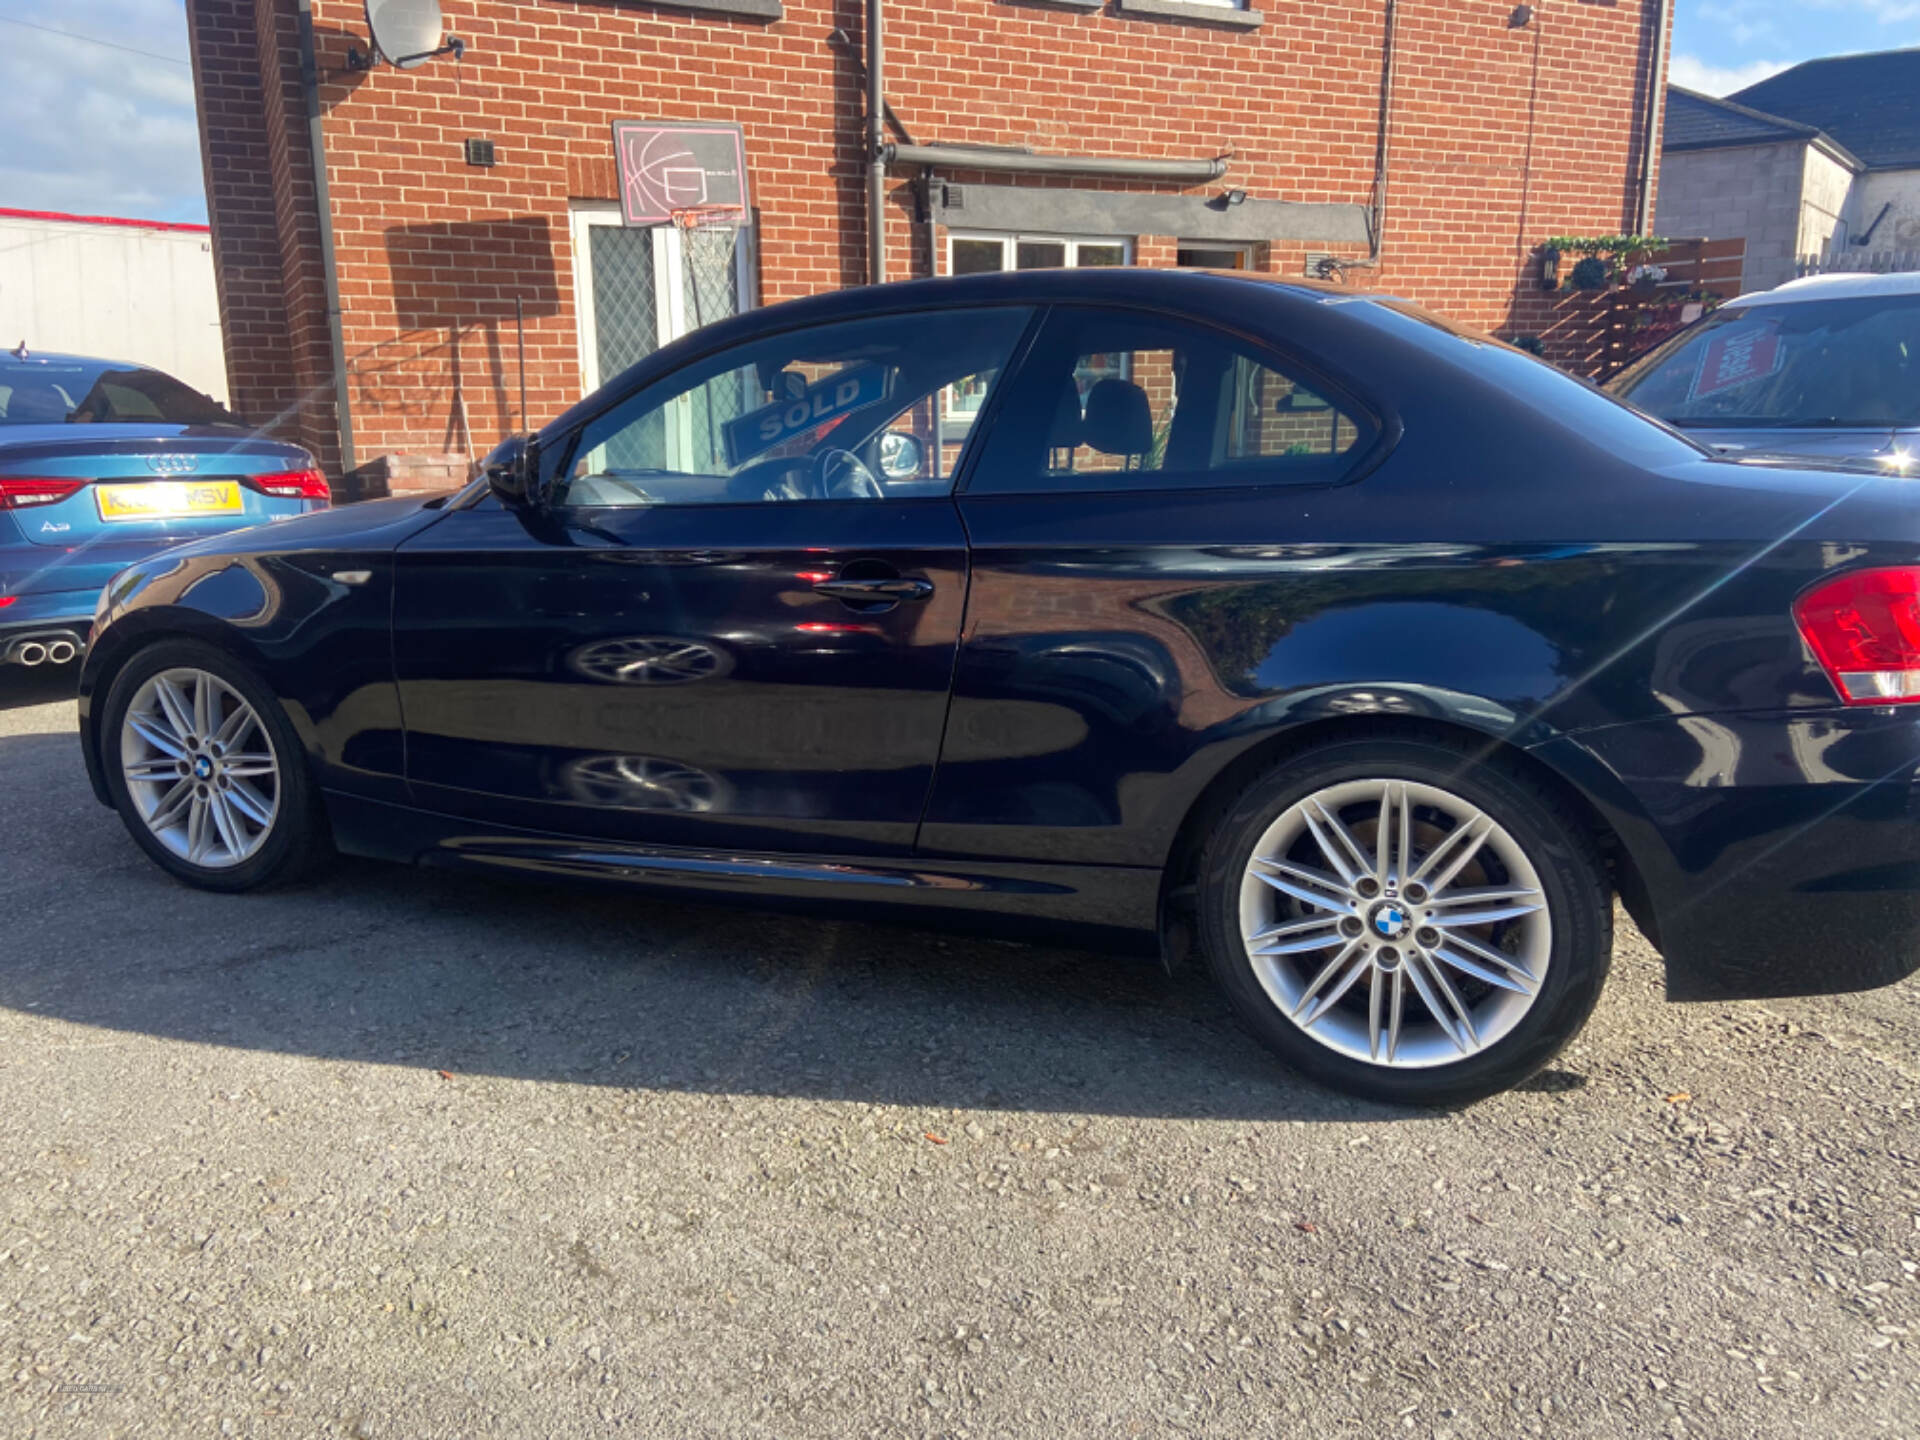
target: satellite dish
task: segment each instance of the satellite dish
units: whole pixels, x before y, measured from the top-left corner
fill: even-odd
[[[444,38],[444,23],[439,0],[367,0],[365,10],[375,53],[399,69],[412,69],[451,49],[458,55],[458,41],[450,42]]]

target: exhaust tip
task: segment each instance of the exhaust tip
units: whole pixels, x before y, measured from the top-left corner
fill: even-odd
[[[16,648],[16,657],[21,664],[31,667],[43,663],[47,658],[46,647],[36,642],[25,642]]]
[[[78,652],[76,647],[72,642],[65,640],[58,640],[46,646],[46,657],[49,662],[57,664],[64,664],[73,660]]]

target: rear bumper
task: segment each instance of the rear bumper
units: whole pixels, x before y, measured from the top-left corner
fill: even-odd
[[[1599,799],[1639,874],[1646,928],[1666,959],[1668,994],[1678,1000],[1780,997],[1870,989],[1897,982],[1920,970],[1920,715],[1910,709],[1886,708],[1679,718],[1609,728],[1551,742],[1535,752]]]
[[[13,660],[19,644],[25,641],[60,635],[68,637],[78,649],[84,651],[93,619],[99,592],[98,587],[78,590],[18,593],[12,596],[12,602],[0,608],[0,664]]]

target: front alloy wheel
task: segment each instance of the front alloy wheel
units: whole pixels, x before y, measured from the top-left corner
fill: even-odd
[[[114,804],[133,839],[170,875],[200,888],[234,893],[285,882],[312,870],[333,852],[326,817],[298,735],[270,687],[235,657],[199,640],[163,640],[131,656],[115,675],[100,710],[99,757]]]
[[[280,801],[280,769],[271,739],[251,705],[229,684],[205,670],[182,668],[153,673],[135,692],[121,723],[120,764],[134,811],[151,834],[172,853],[190,864],[211,869],[229,869],[257,855],[273,828]]]

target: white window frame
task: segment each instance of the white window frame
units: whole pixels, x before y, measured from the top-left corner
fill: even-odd
[[[997,242],[1001,246],[1001,272],[1010,271],[1020,243],[1060,244],[1065,248],[1066,268],[1079,268],[1079,255],[1081,246],[1118,246],[1122,252],[1121,267],[1134,265],[1136,256],[1136,238],[1131,236],[1072,235],[1043,232],[1015,232],[949,229],[942,252],[946,276],[954,275],[953,248],[956,241]],[[940,403],[943,414],[942,438],[949,442],[964,436],[971,428],[975,412],[961,408],[949,387],[941,392]]]
[[[590,230],[597,226],[622,227],[620,204],[610,201],[575,201],[569,208],[569,226],[573,260],[576,331],[583,395],[591,393],[611,377],[599,375],[596,319],[594,311]],[[650,226],[653,249],[656,314],[660,322],[659,345],[663,347],[698,327],[685,302],[685,236],[677,225]],[[750,228],[743,225],[735,253],[735,281],[740,313],[754,308],[757,299],[752,289],[752,238]]]
[[[1078,257],[1081,245],[1118,246],[1122,249],[1122,267],[1135,264],[1136,237],[1108,235],[1072,235],[1052,233],[957,230],[949,229],[943,253],[944,274],[953,275],[953,246],[955,241],[1000,242],[1003,272],[1010,269],[1017,245],[1022,242],[1060,244],[1066,248],[1067,268],[1079,268]]]

